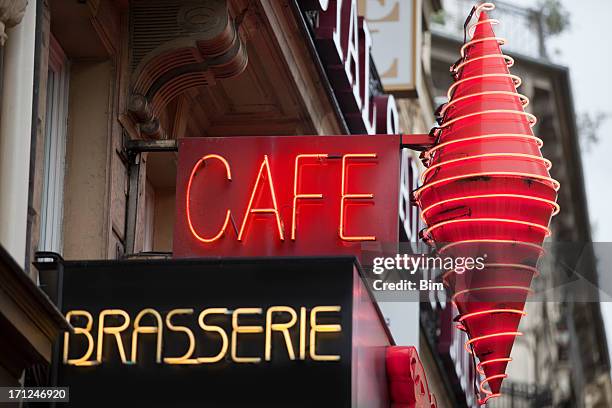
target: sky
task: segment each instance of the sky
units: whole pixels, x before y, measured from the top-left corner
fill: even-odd
[[[562,5],[570,12],[571,17],[570,28],[560,35],[549,40],[547,46],[553,62],[569,67],[576,114],[606,112],[612,115],[612,44],[610,44],[610,16],[612,16],[612,0],[561,0]],[[589,209],[594,242],[612,242],[612,149],[612,117],[598,129],[599,142],[588,151],[582,150],[582,156]],[[612,351],[612,302],[603,302],[601,305],[607,332],[608,349]],[[512,0],[513,4],[530,7],[538,3],[532,0]],[[600,268],[600,280],[607,280],[608,284],[612,282],[612,276],[601,276],[602,272]],[[611,267],[603,267],[606,272],[612,271]],[[554,53],[555,48],[559,50],[559,54]],[[610,258],[610,254],[606,254],[606,258]]]

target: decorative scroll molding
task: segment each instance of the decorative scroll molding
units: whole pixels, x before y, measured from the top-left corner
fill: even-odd
[[[163,138],[164,132],[160,127],[159,116],[164,107],[173,99],[190,88],[212,84],[218,79],[229,78],[240,74],[246,67],[248,60],[246,48],[239,36],[237,28],[229,14],[226,0],[213,0],[203,3],[186,3],[173,0],[139,0],[131,2],[134,9],[133,18],[131,23],[134,48],[132,59],[137,62],[131,80],[131,94],[128,109],[134,119],[139,125],[141,131],[150,137]],[[148,13],[139,12],[146,4]],[[160,37],[159,43],[154,42]]]
[[[5,31],[7,29],[15,26],[20,23],[24,15],[28,0],[0,0],[0,46],[4,46],[5,42],[8,37]]]

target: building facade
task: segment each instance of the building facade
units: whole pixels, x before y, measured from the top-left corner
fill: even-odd
[[[386,2],[364,1],[338,2],[285,0],[281,1],[213,0],[202,2],[175,0],[124,0],[69,2],[50,0],[0,2],[3,34],[1,158],[0,207],[0,236],[6,268],[25,288],[10,294],[42,329],[43,334],[21,333],[38,351],[9,367],[14,346],[2,348],[3,385],[47,385],[55,383],[51,358],[61,352],[51,349],[60,331],[72,329],[54,305],[61,305],[61,290],[54,295],[41,271],[50,269],[44,262],[167,259],[172,258],[177,186],[177,140],[192,137],[223,137],[427,133],[433,121],[433,102],[428,83],[429,15],[441,6],[435,1]],[[420,165],[413,150],[402,150],[402,196],[398,218],[401,240],[416,241],[420,223],[408,193],[415,187]],[[399,344],[418,345],[418,303],[390,305],[384,312]],[[407,37],[403,49],[396,49],[387,40],[397,34]],[[335,53],[333,46],[351,54]]]
[[[544,141],[542,153],[554,163],[550,174],[562,184],[558,201],[562,211],[551,222],[552,235],[544,246],[550,253],[544,257],[541,275],[534,280],[535,291],[542,294],[526,304],[527,314],[520,323],[524,336],[517,338],[512,353],[513,362],[509,366],[509,377],[504,383],[504,394],[498,401],[492,401],[491,406],[560,407],[602,407],[610,405],[610,366],[603,322],[597,297],[582,301],[571,286],[564,287],[559,278],[561,269],[570,276],[569,266],[575,264],[563,243],[574,243],[581,247],[592,241],[575,115],[568,68],[552,62],[546,50],[547,40],[545,22],[541,13],[533,9],[517,7],[509,3],[497,2],[494,17],[502,22],[495,27],[496,35],[508,39],[503,51],[515,60],[512,72],[524,80],[520,91],[531,100],[527,110],[539,118],[533,133]],[[472,5],[470,1],[445,2],[445,13],[438,15],[432,30],[432,48],[431,59],[434,97],[443,103],[448,88],[452,82],[447,68],[458,58],[458,50],[463,42],[463,21]],[[459,345],[462,341],[452,339],[452,335],[437,337],[434,333],[440,328],[429,320],[432,315],[442,316],[441,321],[450,322],[443,309],[448,305],[432,302],[433,307],[423,309],[423,326],[433,347],[454,348],[454,353],[443,353],[444,367],[454,366],[458,377],[451,380],[461,396],[470,394],[465,390],[471,387],[470,359],[465,359],[465,353]],[[591,282],[597,282],[596,267],[590,263],[583,278]],[[592,247],[585,245],[585,259],[592,263]],[[472,405],[476,399],[468,398],[460,404]]]
[[[55,340],[60,333],[70,327],[58,309],[39,287],[36,278],[25,274],[27,238],[27,218],[29,197],[28,188],[32,132],[34,52],[36,41],[36,9],[25,1],[5,1],[0,4],[0,92],[1,96],[0,147],[0,220],[0,344],[3,351],[0,356],[0,383],[5,386],[19,386],[30,376],[44,373],[52,362]]]
[[[49,384],[53,340],[70,326],[38,287],[40,264],[46,259],[135,261],[172,259],[177,209],[177,141],[192,137],[225,137],[378,134],[426,135],[434,123],[434,111],[451,82],[447,68],[456,60],[462,40],[433,22],[443,6],[438,0],[348,1],[333,15],[340,1],[302,0],[90,0],[84,1],[26,0],[0,2],[0,21],[7,34],[2,37],[2,110],[0,133],[0,234],[2,273],[22,286],[9,292],[11,301],[30,313],[27,317],[1,315],[13,328],[15,339],[25,337],[36,351],[12,363],[4,345],[0,350],[2,384]],[[515,344],[510,376],[525,382],[506,383],[508,398],[521,398],[534,406],[608,406],[611,393],[608,356],[598,303],[556,301],[530,303],[523,342]],[[591,241],[567,68],[549,63],[540,47],[527,55],[512,51],[518,74],[524,78],[533,113],[541,119],[536,130],[544,140],[544,154],[554,162],[553,174],[564,186],[558,199],[563,210],[552,226],[556,240]],[[474,406],[473,373],[451,325],[450,307],[441,293],[423,302],[387,302],[379,305],[397,345],[417,345],[430,390],[440,407]],[[423,169],[417,152],[406,147],[401,153],[398,241],[416,243],[423,225],[410,196]],[[42,335],[17,326],[19,319],[42,330]],[[554,285],[543,278],[540,285]]]

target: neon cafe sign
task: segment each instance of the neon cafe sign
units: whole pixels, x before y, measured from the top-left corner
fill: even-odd
[[[396,242],[398,237],[399,175],[399,135],[375,136],[308,136],[225,138],[188,138],[180,141],[176,197],[176,214],[173,245],[175,257],[355,254],[365,242]]]
[[[358,0],[307,0],[298,2],[304,11],[317,11],[318,15],[313,30],[315,44],[345,119],[351,132],[355,134],[399,134],[397,107],[393,95],[370,95],[370,67],[372,43],[370,32],[364,18],[358,15]]]
[[[123,309],[107,309],[100,311],[96,318],[87,310],[71,310],[66,313],[66,319],[74,325],[74,334],[64,333],[63,364],[77,366],[95,366],[103,363],[106,358],[104,354],[105,342],[111,341],[116,349],[123,364],[137,364],[139,360],[139,340],[144,336],[155,336],[155,362],[159,364],[186,365],[213,364],[229,358],[235,363],[257,363],[272,361],[272,353],[285,353],[289,360],[340,361],[340,355],[321,354],[317,352],[320,341],[318,333],[340,333],[343,329],[339,323],[320,323],[321,316],[338,314],[341,310],[341,305],[292,308],[288,306],[272,306],[266,309],[249,307],[230,311],[226,308],[206,308],[197,313],[191,308],[179,308],[170,310],[164,317],[159,311],[153,308],[145,308],[132,317]],[[196,355],[196,332],[189,326],[176,321],[186,317],[195,320],[203,334],[217,337],[213,340],[217,345],[217,352],[207,356]],[[169,332],[183,336],[183,355],[167,356],[163,354],[164,340]],[[254,336],[264,340],[263,347],[259,356],[238,355],[239,343],[253,341]],[[285,345],[285,350],[273,350],[272,335],[281,335]],[[258,324],[251,323],[246,324],[240,320],[248,316],[257,317],[265,321]],[[70,350],[71,340],[80,342],[79,350],[86,350],[77,355]],[[212,324],[213,319],[226,321],[225,324]],[[223,327],[231,321],[231,330],[227,330]],[[296,345],[292,339],[297,334],[298,340]],[[93,329],[94,320],[97,320],[97,329]]]

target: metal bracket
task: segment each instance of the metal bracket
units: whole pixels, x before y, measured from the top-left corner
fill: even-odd
[[[153,140],[131,139],[124,142],[124,155],[127,159],[128,165],[129,181],[126,218],[126,232],[125,253],[129,255],[134,253],[135,243],[135,234],[137,221],[140,169],[140,154],[146,152],[178,152],[178,144],[177,140]],[[435,136],[428,134],[400,134],[400,147],[420,151],[427,150],[435,144]],[[340,158],[330,155],[328,159]]]
[[[154,140],[132,139],[125,142],[125,149],[128,156],[137,154],[143,152],[178,152],[178,141],[173,139],[165,140]],[[410,148],[416,150],[423,150],[432,146],[435,142],[435,137],[430,134],[400,134],[401,139],[400,142],[402,148]]]
[[[131,139],[124,142],[124,147],[127,157],[130,158],[130,163],[139,154],[143,152],[178,152],[178,141],[173,139],[163,140],[153,140]]]
[[[430,134],[401,134],[400,144],[402,148],[407,148],[418,151],[423,151],[428,149],[435,144],[436,137]]]

